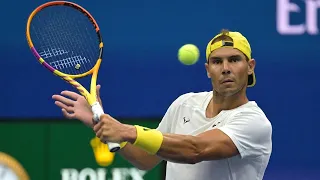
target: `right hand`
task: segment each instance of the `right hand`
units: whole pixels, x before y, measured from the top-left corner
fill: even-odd
[[[81,95],[71,91],[63,91],[62,90],[61,95],[53,95],[52,97],[55,101],[56,105],[61,108],[63,115],[68,119],[77,119],[81,121],[87,125],[91,127],[93,127],[93,120],[92,122],[93,114],[91,108],[86,99]],[[102,107],[102,104],[100,96],[100,90],[101,86],[97,84],[97,99],[99,102]]]

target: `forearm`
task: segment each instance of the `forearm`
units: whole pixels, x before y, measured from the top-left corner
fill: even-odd
[[[201,161],[201,156],[204,150],[205,149],[201,147],[201,143],[197,142],[198,137],[186,135],[168,134],[164,134],[163,137],[163,141],[160,148],[157,153],[157,155],[169,161],[174,162],[181,163],[194,164],[200,161]]]
[[[128,131],[128,138],[127,140],[136,146],[139,147],[150,154],[154,154],[165,160],[173,162],[182,163],[194,164],[200,160],[201,154],[203,149],[201,143],[198,138],[194,136],[173,134],[164,134],[159,131],[154,129],[150,129],[139,126],[133,127],[132,125],[132,132]]]
[[[127,143],[125,147],[121,149],[118,153],[125,159],[131,163],[133,165],[138,168],[142,170],[149,170],[156,166],[157,164],[161,162],[161,159],[155,155],[152,155],[137,147],[136,147],[129,143]]]
[[[202,161],[211,160],[217,160],[230,157],[238,154],[237,149],[229,137],[222,132],[218,130],[213,130],[202,133],[196,136],[187,135],[171,134],[164,134],[157,130],[140,127],[136,126],[136,133],[129,133],[133,135],[128,140],[133,144],[143,149],[151,154],[155,154],[159,157],[168,161],[179,163],[195,164]]]

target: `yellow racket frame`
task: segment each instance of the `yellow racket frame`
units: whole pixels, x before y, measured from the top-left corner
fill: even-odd
[[[100,30],[98,25],[91,14],[86,10],[82,7],[74,3],[65,1],[52,1],[43,4],[36,8],[30,15],[27,22],[26,35],[26,39],[27,37],[28,44],[31,50],[36,57],[38,61],[53,73],[58,76],[60,77],[78,89],[78,90],[87,100],[90,105],[92,105],[97,101],[96,94],[96,85],[97,77],[100,66],[102,59],[103,42],[102,42],[100,34],[99,37],[101,41],[99,45],[100,51],[99,59],[97,61],[94,67],[88,71],[84,73],[75,75],[66,74],[60,71],[55,69],[47,63],[45,61],[38,53],[36,49],[33,44],[30,33],[30,25],[34,16],[40,11],[45,8],[50,6],[59,5],[66,5],[74,7],[78,9],[85,14],[89,16],[88,17],[92,22],[95,27],[96,32],[99,33]],[[73,79],[84,77],[91,74],[92,74],[92,76],[90,88],[90,93],[79,83]]]
[[[100,30],[98,25],[91,14],[82,7],[74,3],[66,1],[52,1],[43,4],[36,8],[30,15],[27,22],[26,35],[27,40],[30,48],[32,52],[39,62],[46,68],[54,74],[60,77],[75,87],[86,99],[91,106],[94,114],[93,120],[99,121],[100,117],[104,112],[101,106],[97,101],[96,92],[96,84],[98,72],[102,59],[103,49],[103,45],[102,38],[100,34]],[[46,62],[39,54],[33,44],[30,33],[30,25],[34,16],[40,11],[44,8],[55,5],[66,5],[77,9],[87,16],[90,20],[94,26],[98,36],[100,42],[99,45],[100,52],[99,57],[94,67],[88,71],[84,73],[76,75],[65,74],[60,71],[55,69]],[[91,82],[90,87],[90,93],[79,83],[74,79],[83,77],[92,74]],[[106,142],[111,153],[112,152],[117,152],[120,148],[120,143],[115,143]]]

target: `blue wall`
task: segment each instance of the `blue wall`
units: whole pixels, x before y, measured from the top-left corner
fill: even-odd
[[[104,60],[99,75],[99,81],[102,85],[102,98],[104,102],[105,111],[116,117],[161,117],[174,99],[183,93],[190,92],[207,91],[211,90],[211,84],[207,78],[204,66],[205,58],[205,47],[208,41],[223,28],[242,32],[250,41],[257,64],[256,68],[257,82],[256,87],[248,89],[248,95],[251,100],[255,100],[263,108],[273,125],[273,135],[274,149],[266,179],[316,179],[320,179],[319,155],[320,147],[318,143],[318,128],[320,124],[317,112],[319,108],[319,83],[318,72],[320,65],[320,39],[317,30],[319,24],[317,20],[319,16],[315,10],[317,1],[309,0],[304,1],[292,0],[290,7],[287,0],[262,1],[248,0],[244,1],[234,0],[154,0],[90,1],[80,0],[75,2],[80,4],[89,10],[99,23],[105,43]],[[51,99],[52,95],[66,89],[75,90],[67,84],[54,76],[40,66],[28,48],[25,36],[25,27],[28,16],[33,9],[45,1],[20,1],[21,6],[17,7],[17,3],[13,1],[5,1],[0,12],[3,23],[0,35],[1,67],[1,101],[0,116],[9,118],[32,117],[38,118],[61,117],[60,109],[56,107]],[[185,43],[195,43],[201,50],[201,59],[195,66],[183,66],[176,58],[177,50]],[[285,20],[286,14],[289,18],[287,26]]]

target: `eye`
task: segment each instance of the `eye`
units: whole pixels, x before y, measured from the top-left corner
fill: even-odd
[[[218,64],[222,63],[222,60],[220,59],[213,59],[211,60],[212,64]]]
[[[229,62],[237,62],[241,60],[241,57],[230,57],[229,60]]]

